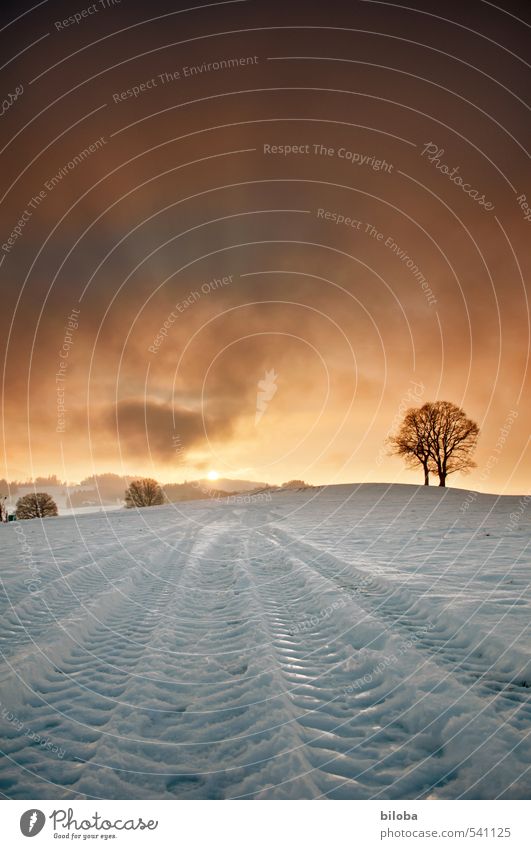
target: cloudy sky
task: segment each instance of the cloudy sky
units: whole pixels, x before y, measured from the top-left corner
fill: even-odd
[[[2,68],[1,291],[3,478],[53,473],[72,482],[96,471],[150,474],[164,481],[197,478],[214,469],[224,476],[279,483],[295,476],[316,483],[377,480],[419,483],[421,476],[386,454],[385,441],[406,408],[435,398],[455,401],[481,425],[476,471],[449,483],[486,491],[523,493],[529,487],[529,311],[525,284],[531,223],[526,93],[529,89],[529,15],[524,3],[457,3],[305,2],[284,3],[262,0],[190,5],[167,1],[49,3],[3,4],[1,14]]]

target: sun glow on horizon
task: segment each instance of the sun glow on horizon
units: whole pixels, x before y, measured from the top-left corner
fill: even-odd
[[[219,479],[219,473],[215,470],[210,470],[207,475],[207,479],[211,481],[215,481]]]

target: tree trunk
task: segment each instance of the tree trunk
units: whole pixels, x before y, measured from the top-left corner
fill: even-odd
[[[424,466],[424,484],[425,486],[429,486],[429,471],[427,467],[428,466]]]
[[[439,486],[441,487],[445,487],[446,485],[446,473],[440,473],[440,479]]]

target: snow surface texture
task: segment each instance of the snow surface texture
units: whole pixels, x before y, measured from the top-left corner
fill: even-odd
[[[531,789],[529,620],[529,502],[515,497],[476,496],[457,490],[405,486],[361,485],[273,494],[266,503],[202,502],[1,526],[1,550],[0,715],[3,749],[0,789],[8,798],[285,798],[298,799],[529,798]]]

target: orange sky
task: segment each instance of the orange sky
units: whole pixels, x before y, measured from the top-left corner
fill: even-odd
[[[421,482],[421,476],[387,455],[384,441],[408,406],[439,398],[459,403],[482,427],[475,472],[448,483],[484,491],[520,493],[529,490],[529,311],[525,285],[531,222],[522,197],[529,185],[524,73],[525,28],[515,17],[523,12],[516,2],[508,13],[479,4],[446,4],[444,21],[437,3],[422,4],[423,14],[370,3],[293,4],[250,2],[177,14],[186,5],[130,2],[58,30],[62,6],[46,4],[0,32],[8,57],[49,31],[49,35],[2,71],[5,95],[23,84],[23,92],[4,114],[1,239],[3,406],[3,478],[55,473],[69,482],[99,471],[151,474],[164,481],[198,478],[213,468],[224,476],[279,483],[296,476],[317,483],[364,481]],[[16,16],[17,4],[6,4],[4,24]]]

